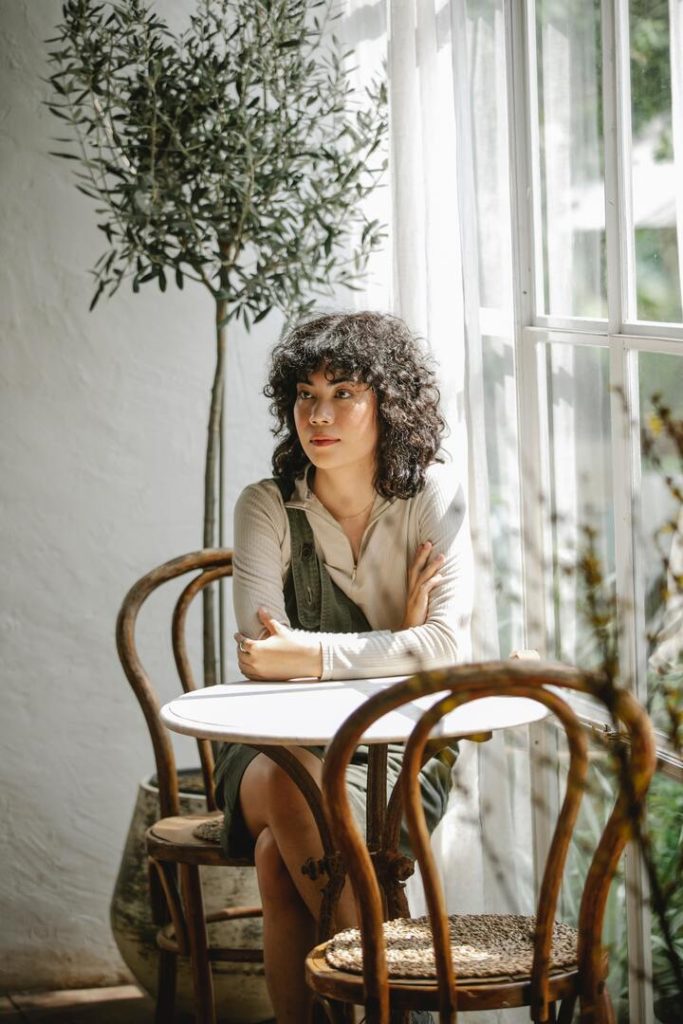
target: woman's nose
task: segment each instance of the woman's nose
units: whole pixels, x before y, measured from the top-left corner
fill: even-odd
[[[318,399],[313,403],[310,414],[310,422],[314,424],[323,422],[328,423],[332,422],[333,416],[332,406],[329,400],[325,399]]]

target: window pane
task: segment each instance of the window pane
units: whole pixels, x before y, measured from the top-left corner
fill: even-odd
[[[538,118],[538,163],[541,228],[537,243],[536,263],[542,270],[542,289],[537,298],[538,312],[554,315],[600,318],[606,316],[605,222],[601,82],[601,29],[599,0],[538,0],[536,6]]]
[[[643,320],[681,322],[681,269],[679,257],[679,241],[683,227],[681,220],[683,199],[683,138],[680,131],[681,65],[683,58],[676,40],[683,14],[679,0],[630,0],[630,50],[632,154],[631,166],[633,242],[636,282],[635,308],[629,314]]]
[[[679,496],[683,485],[683,357],[642,353],[639,357],[639,381],[643,446],[641,500],[642,516],[642,562],[645,579],[645,614],[648,639],[648,687],[652,713],[657,726],[667,733],[671,733],[671,720],[667,710],[667,697],[678,709],[683,698],[683,505]],[[676,422],[680,431],[677,445],[669,433],[676,433]],[[667,430],[667,416],[671,425]]]
[[[555,654],[562,660],[582,666],[593,666],[601,662],[600,634],[587,606],[586,586],[577,567],[589,544],[594,548],[600,581],[595,593],[612,618],[615,590],[612,483],[611,479],[609,362],[607,349],[551,343],[547,347],[547,378],[550,472],[550,513],[553,541],[553,585],[555,632]],[[605,628],[613,628],[611,620]]]
[[[514,347],[511,339],[493,338],[482,338],[486,448],[488,475],[491,545],[496,592],[500,651],[505,656],[512,650],[523,646],[523,633],[521,592],[522,588],[517,424],[514,366]]]
[[[502,0],[466,0],[470,107],[474,114],[472,121],[472,162],[475,179],[475,194],[477,225],[479,298],[483,316],[500,314],[507,319],[506,328],[512,326],[512,256],[507,88],[505,53],[505,20]],[[503,332],[499,322],[495,330]]]

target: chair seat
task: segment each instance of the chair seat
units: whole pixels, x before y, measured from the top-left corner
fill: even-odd
[[[222,811],[199,813],[163,818],[154,823],[146,832],[147,853],[155,859],[195,864],[205,864],[239,866],[248,866],[254,863],[247,858],[226,858],[219,845],[220,833],[223,821]]]
[[[504,980],[516,981],[530,976],[532,966],[535,918],[518,915],[453,915],[448,919],[454,968],[459,985]],[[390,978],[435,980],[437,975],[428,918],[393,919],[383,925],[388,970]],[[343,972],[362,973],[362,950],[359,930],[354,928],[340,932],[324,946],[325,960],[330,967]],[[578,932],[573,927],[557,922],[554,927],[550,973],[567,973],[576,969]]]

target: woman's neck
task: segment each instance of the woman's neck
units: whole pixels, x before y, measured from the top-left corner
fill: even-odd
[[[312,486],[313,493],[334,518],[343,523],[358,518],[369,512],[376,495],[372,473],[358,473],[358,467],[350,468],[347,473],[342,469],[331,472],[326,472],[316,468]]]

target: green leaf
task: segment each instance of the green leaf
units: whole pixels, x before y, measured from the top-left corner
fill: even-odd
[[[267,306],[257,314],[254,318],[253,322],[254,324],[258,323],[264,319],[270,313],[272,306]]]
[[[89,306],[89,312],[94,309],[104,289],[105,285],[105,281],[100,281],[93,297]]]
[[[184,286],[184,278],[181,269],[177,266],[175,269],[175,281],[178,288],[182,290]]]

